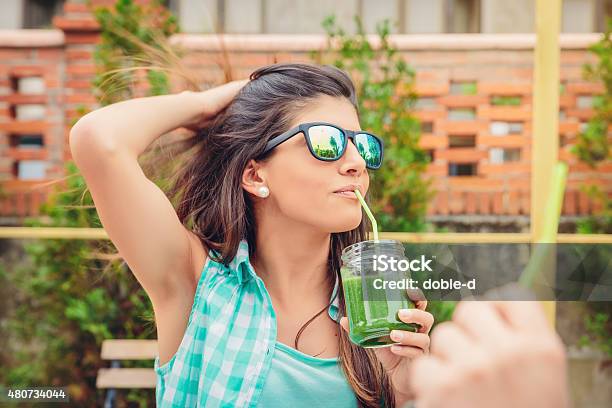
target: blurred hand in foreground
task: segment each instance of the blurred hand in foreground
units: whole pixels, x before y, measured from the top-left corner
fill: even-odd
[[[568,408],[569,404],[565,348],[559,336],[550,326],[539,301],[485,301],[472,300],[459,302],[451,321],[441,323],[432,331],[430,353],[414,360],[410,368],[410,385],[416,408],[452,407],[456,408],[507,407]]]

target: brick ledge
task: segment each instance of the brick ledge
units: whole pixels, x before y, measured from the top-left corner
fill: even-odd
[[[62,47],[65,43],[65,37],[63,31],[55,29],[0,29],[0,47],[6,48],[11,47],[21,47],[25,48],[42,47]]]
[[[173,36],[170,42],[192,50],[221,50],[220,43],[224,41],[226,48],[231,51],[274,51],[278,50],[295,51],[307,51],[324,47],[326,42],[326,36],[322,34],[228,34],[224,35],[208,34],[193,34],[181,33]],[[400,50],[498,50],[523,49],[530,50],[534,47],[536,38],[535,34],[403,34],[389,36],[389,41]],[[584,49],[601,38],[603,34],[597,33],[588,33],[584,34],[560,34],[560,45],[562,49]],[[369,40],[375,45],[379,43],[377,35],[368,35]]]
[[[220,45],[223,40],[228,51],[308,51],[325,46],[326,36],[322,34],[227,34],[223,35],[209,34],[194,34],[182,33],[172,36],[171,43],[193,50],[216,51],[221,49]],[[389,40],[400,50],[512,50],[532,50],[535,43],[535,34],[402,34],[389,36]],[[2,29],[0,33],[0,47],[56,47],[65,45],[64,31],[57,29],[26,29],[16,30]],[[584,49],[601,38],[602,33],[586,33],[584,34],[560,34],[560,44],[562,49]],[[368,35],[373,44],[378,44],[378,36]],[[83,29],[92,31],[93,27],[88,27]]]

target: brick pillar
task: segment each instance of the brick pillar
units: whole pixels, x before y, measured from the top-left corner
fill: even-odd
[[[68,142],[68,137],[70,129],[79,116],[78,109],[85,107],[88,111],[97,108],[96,100],[92,92],[92,81],[95,75],[95,65],[93,59],[93,53],[95,46],[99,41],[99,26],[95,20],[88,5],[74,0],[68,0],[64,5],[64,14],[53,18],[53,25],[64,32],[65,40],[65,59],[64,94],[63,103],[65,119],[64,126],[65,139],[63,155],[66,161],[71,158]],[[102,5],[98,3],[113,3],[115,2],[93,0],[92,5]]]
[[[93,15],[93,9],[102,6],[113,7],[117,0],[90,0],[90,6],[77,0],[67,0],[64,6],[64,15],[56,16],[53,21],[55,27],[62,30],[65,36],[65,57],[66,63],[64,93],[65,125],[65,134],[66,140],[64,154],[66,160],[71,158],[69,147],[67,141],[70,129],[80,116],[78,109],[84,107],[89,111],[99,107],[92,91],[92,84],[96,70],[93,55],[96,44],[100,42],[100,28]],[[133,0],[137,4],[148,4],[151,0]]]

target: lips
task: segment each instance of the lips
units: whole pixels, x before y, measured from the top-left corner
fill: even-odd
[[[347,185],[340,188],[334,191],[334,194],[337,194],[343,196],[354,198],[356,198],[355,192],[353,191],[358,190],[363,194],[363,190],[361,186],[356,184],[350,184],[352,185]]]
[[[341,192],[334,192],[334,194],[346,197],[348,198],[357,199],[357,197],[354,192],[348,191],[343,191]]]

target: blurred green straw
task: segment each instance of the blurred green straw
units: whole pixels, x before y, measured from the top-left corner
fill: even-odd
[[[378,236],[378,232],[377,223],[371,211],[365,201],[363,197],[358,189],[357,188],[354,192],[359,200],[362,206],[371,222],[373,227],[373,232],[375,244],[379,242]]]
[[[546,205],[544,217],[544,222],[542,234],[535,243],[539,244],[530,258],[527,265],[519,278],[519,283],[527,288],[531,288],[536,277],[551,254],[551,244],[555,243],[565,190],[565,186],[568,170],[567,165],[563,162],[557,162],[553,172],[552,184],[549,197]]]

